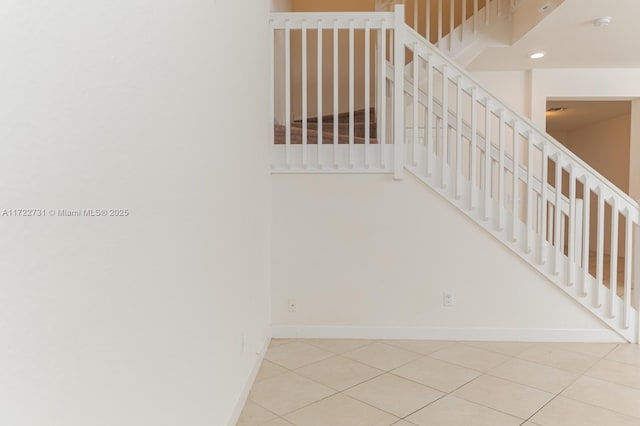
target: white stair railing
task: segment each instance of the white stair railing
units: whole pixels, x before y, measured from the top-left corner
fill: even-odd
[[[506,23],[512,19],[513,14],[521,0],[389,0],[387,1],[377,1],[376,10],[386,10],[391,11],[395,6],[400,4],[405,5],[405,22],[426,39],[443,51],[453,57],[477,41],[481,34],[492,26]]]
[[[392,173],[400,180],[405,169],[411,172],[493,235],[628,341],[639,342],[640,270],[640,210],[637,203],[550,136],[540,130],[493,95],[451,59],[404,22],[404,7],[398,4],[393,13],[300,13],[272,14],[273,40],[281,40],[281,54],[273,53],[283,61],[284,79],[280,87],[274,82],[274,104],[286,105],[285,111],[274,111],[276,130],[272,166],[273,172]],[[363,126],[364,132],[356,137],[357,126]],[[275,102],[279,95],[285,102]]]
[[[438,132],[429,131],[421,141],[414,133],[407,141],[407,162],[411,171],[459,207],[555,283],[630,341],[638,341],[638,299],[633,297],[634,238],[640,218],[638,204],[547,134],[540,131],[528,120],[515,112],[485,89],[461,68],[407,25],[404,32],[404,47],[412,52],[413,82],[425,81],[427,102],[422,99],[414,84],[413,93],[406,93],[405,106],[410,128],[417,128],[421,123],[440,120],[442,129]],[[594,198],[598,199],[596,220],[590,216]],[[596,233],[595,257],[589,233],[593,228]],[[609,255],[609,277],[604,276],[606,255]],[[590,273],[590,263],[596,258],[595,275]],[[621,257],[623,271],[616,270]],[[544,182],[547,190],[541,191],[540,182]],[[610,218],[610,222],[605,222],[605,210]],[[464,125],[469,126],[469,132],[465,134]],[[580,187],[581,200],[576,196]],[[526,172],[513,173],[524,168]],[[421,79],[420,71],[427,74]],[[551,184],[546,183],[551,175]]]
[[[274,100],[282,98],[285,102],[275,102],[276,105],[284,105],[284,111],[274,111],[276,126],[272,168],[282,171],[312,170],[318,172],[341,170],[379,172],[394,172],[394,149],[391,134],[393,119],[388,113],[392,111],[392,93],[387,85],[386,62],[393,59],[393,31],[399,18],[393,13],[275,13],[271,17],[271,26],[275,39],[284,40],[275,49],[272,67],[284,69],[284,80],[274,80]],[[364,134],[357,139],[355,110],[362,111]],[[375,138],[371,134],[371,111],[375,111]],[[333,126],[323,127],[323,117]],[[344,124],[348,124],[348,130],[344,131]],[[397,169],[401,170],[403,165],[397,164]],[[295,121],[302,122],[297,128]]]

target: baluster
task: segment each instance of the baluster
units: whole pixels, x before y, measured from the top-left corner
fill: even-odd
[[[338,125],[339,95],[338,86],[339,72],[338,63],[339,59],[338,50],[339,35],[338,30],[338,19],[334,20],[333,33],[333,134],[333,162],[334,168],[338,168]]]
[[[583,197],[583,245],[582,249],[583,271],[582,294],[583,298],[587,295],[586,284],[589,278],[589,260],[590,252],[589,253],[590,238],[590,183],[588,175],[585,175],[583,187],[584,196]]]
[[[302,167],[307,168],[307,150],[308,134],[307,127],[308,129],[307,116],[307,63],[307,22],[306,19],[302,21],[301,29],[302,35],[302,110]]]
[[[431,2],[430,0],[426,0],[426,11],[425,20],[426,24],[425,35],[425,39],[431,42],[431,36],[430,32],[431,26],[431,12],[430,14],[431,6]]]
[[[354,120],[355,98],[354,92],[355,86],[355,67],[354,62],[355,62],[354,39],[354,21],[350,19],[348,32],[349,36],[349,146],[348,163],[350,168],[354,168]]]
[[[541,188],[541,206],[540,213],[541,211],[540,232],[540,264],[545,264],[547,260],[547,243],[546,245],[547,237],[547,227],[548,215],[547,202],[548,180],[548,158],[547,145],[545,141],[542,141],[542,165]]]
[[[318,167],[322,169],[321,151],[323,132],[323,70],[323,22],[320,18],[317,25],[317,115],[317,155]]]
[[[462,89],[461,84],[462,80],[462,76],[458,76],[456,80],[456,164],[455,175],[456,181],[455,198],[459,200],[462,194],[463,164],[462,147],[462,139],[463,135],[462,126]]]
[[[276,76],[276,63],[275,65],[276,52],[275,29],[271,27],[269,29],[269,41],[268,39],[269,47],[269,98],[272,102],[269,102],[269,118],[270,122],[269,143],[272,148],[269,148],[273,151],[273,147],[276,142],[275,128],[276,106],[275,104],[276,84],[275,80]],[[272,169],[275,167],[272,156],[270,165]]]
[[[512,177],[513,181],[512,198],[512,241],[515,242],[518,240],[518,231],[519,229],[518,225],[519,217],[519,189],[520,155],[519,153],[520,147],[518,121],[514,117],[513,126],[513,170]]]
[[[452,46],[454,34],[454,0],[450,0],[450,25],[449,29],[448,48],[450,52],[452,50]]]
[[[561,217],[560,221],[561,225],[560,238],[560,246],[562,251],[562,255],[564,253],[565,241],[565,235],[566,225],[567,219],[566,221],[565,217],[569,217],[564,215],[564,210],[565,209],[561,208]],[[567,208],[567,212],[568,214],[568,210]]]
[[[370,140],[370,62],[370,21],[368,18],[365,22],[365,47],[364,80],[364,94],[365,110],[364,127],[365,125],[364,134],[365,138],[364,157],[365,168],[369,168],[370,164],[369,160]]]
[[[286,19],[285,24],[285,159],[286,167],[291,167],[291,153],[290,149],[291,141],[291,69],[290,71],[291,63],[290,64],[291,57],[290,34],[290,21]]]
[[[442,135],[441,158],[441,186],[443,189],[447,187],[447,174],[448,152],[448,103],[448,84],[449,80],[448,75],[448,69],[447,65],[443,65],[442,72],[443,79],[442,88]]]
[[[462,0],[462,14],[460,30],[460,42],[462,42],[464,37],[464,28],[466,20],[466,14],[467,4],[466,0]]]
[[[442,126],[442,120],[440,117],[436,116],[435,131],[435,149],[437,152],[438,146],[438,141],[442,141],[443,137]],[[439,154],[442,155],[442,151],[440,150]]]
[[[386,115],[387,101],[387,89],[386,67],[387,63],[386,54],[387,23],[383,20],[379,34],[378,44],[380,47],[379,62],[378,66],[380,75],[378,83],[379,87],[378,94],[380,98],[379,102],[380,108],[378,123],[379,128],[377,135],[380,152],[380,162],[381,168],[385,169],[386,131],[386,125],[387,119]]]
[[[491,196],[492,186],[492,157],[491,150],[492,152],[491,133],[491,101],[487,97],[485,100],[485,153],[484,163],[485,167],[484,184],[484,221],[489,220],[489,213]]]
[[[428,75],[427,76],[427,120],[426,124],[427,128],[427,132],[426,167],[426,173],[427,177],[431,177],[433,164],[432,163],[432,159],[434,155],[434,151],[433,144],[434,146],[433,124],[433,89],[434,69],[431,54],[427,58]],[[437,145],[437,138],[436,143]]]
[[[437,39],[437,46],[440,47],[440,42],[442,38],[442,34],[443,32],[442,28],[443,24],[443,11],[442,4],[443,0],[438,0],[438,8]]]
[[[418,0],[414,0],[414,25],[413,27],[415,31],[419,33],[418,17]]]
[[[477,187],[476,189],[477,181],[477,118],[477,97],[476,88],[472,86],[471,91],[471,152],[470,159],[471,163],[470,178],[470,209],[475,210],[477,203]]]
[[[618,256],[618,232],[619,214],[615,196],[611,200],[611,212],[612,216],[611,237],[610,260],[610,274],[608,308],[609,306],[609,315],[612,319],[616,316],[614,310],[615,300],[617,288],[617,278]]]
[[[532,251],[532,237],[533,225],[532,223],[534,215],[533,204],[533,193],[534,189],[533,184],[533,163],[534,143],[531,131],[527,131],[527,147],[528,151],[527,156],[527,193],[526,200],[527,198],[526,215],[526,252],[529,253]]]
[[[569,165],[569,172],[570,177],[569,186],[569,212],[568,227],[569,225],[568,236],[569,239],[568,246],[569,268],[568,273],[568,285],[570,286],[575,283],[575,277],[576,239],[576,215],[577,217],[576,208],[576,191],[575,168],[573,165]]]
[[[605,226],[604,219],[605,208],[604,201],[605,194],[604,189],[600,186],[598,196],[598,210],[597,227],[598,231],[597,238],[597,258],[596,269],[597,287],[594,293],[595,297],[595,307],[601,307],[601,289],[604,284],[604,230]]]
[[[478,19],[478,0],[474,0],[473,22],[473,32],[476,33],[477,33],[478,25],[477,23]]]
[[[418,131],[419,117],[418,119],[419,94],[418,90],[420,81],[419,76],[419,67],[418,42],[413,43],[413,76],[412,99],[412,109],[413,119],[412,123],[413,127],[412,129],[413,157],[413,162],[414,166],[418,164],[419,149],[418,138]]]
[[[394,175],[394,179],[402,179],[405,156],[405,117],[404,94],[404,69],[405,62],[404,19],[404,7],[400,5],[395,5],[394,44],[394,110]]]
[[[502,17],[502,0],[497,0],[497,11],[498,17]]]
[[[490,23],[490,14],[491,0],[486,0],[485,5],[485,9],[484,7],[485,13],[485,26],[488,26]]]
[[[504,110],[500,110],[499,120],[500,118],[499,131],[499,154],[498,183],[499,183],[498,190],[498,208],[497,212],[498,218],[498,223],[497,227],[499,232],[503,231],[504,227],[505,192],[505,125]]]
[[[395,57],[394,49],[395,47],[395,39],[394,41],[395,35],[395,29],[394,31],[390,31],[389,36],[389,61],[393,61]]]
[[[269,142],[272,147],[275,143],[275,131],[274,127],[275,123],[275,32],[274,28],[269,28],[268,38],[269,54],[269,100],[270,98],[269,107],[269,118],[271,121],[271,130],[269,133]],[[271,168],[272,168],[276,165],[272,161]]]
[[[554,247],[553,243],[554,239],[554,226],[553,224],[549,224],[548,229],[547,241],[549,241],[553,250]],[[554,217],[555,205],[551,201],[548,205],[548,218],[551,218],[552,221]]]
[[[627,208],[625,212],[625,225],[626,223],[625,232],[625,253],[624,276],[623,315],[623,326],[625,329],[630,327],[631,296],[632,280],[632,268],[634,256],[633,249],[633,223],[630,210]]]
[[[554,211],[555,215],[554,222],[554,234],[555,256],[554,268],[553,273],[555,274],[559,274],[560,270],[561,257],[563,249],[561,246],[562,236],[562,194],[562,158],[559,152],[555,158],[556,165],[555,170],[555,202]]]

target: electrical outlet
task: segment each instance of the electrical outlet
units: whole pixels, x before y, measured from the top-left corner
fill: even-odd
[[[296,299],[289,299],[288,302],[288,311],[291,312],[296,312],[297,310],[297,304]]]
[[[246,338],[244,334],[242,334],[241,337],[241,353],[243,353],[245,352],[246,342]]]
[[[449,292],[444,292],[443,295],[443,306],[446,307],[452,307],[454,304],[454,297],[453,293]]]

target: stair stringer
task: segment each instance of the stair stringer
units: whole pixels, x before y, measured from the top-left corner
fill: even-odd
[[[522,231],[526,225],[519,220],[518,238],[514,242],[511,233],[510,226],[505,226],[503,230],[499,230],[494,222],[481,218],[483,207],[479,202],[475,209],[470,209],[467,201],[470,197],[466,196],[457,199],[449,193],[451,185],[443,188],[437,177],[443,174],[436,169],[430,178],[417,166],[404,166],[406,170],[455,207],[526,262],[531,267],[564,292],[628,342],[637,343],[638,330],[640,326],[634,319],[628,328],[623,328],[621,317],[611,317],[607,311],[606,303],[596,306],[593,299],[582,294],[581,288],[595,289],[603,295],[609,288],[597,283],[591,276],[583,288],[581,279],[571,285],[567,285],[569,260],[563,253],[560,257],[561,263],[558,275],[552,272],[554,247],[546,241],[541,245],[540,236],[534,233],[533,249],[528,253],[522,246],[524,240]],[[549,254],[546,263],[540,263],[539,246]],[[613,305],[616,310],[624,303],[620,297],[614,295]],[[509,212],[503,211],[505,223],[512,223],[512,218]],[[631,318],[638,318],[637,310],[631,306],[630,311]],[[484,199],[482,189],[476,187],[478,200]],[[464,194],[469,194],[468,184],[463,180]],[[493,202],[492,210],[498,209],[497,203]],[[447,171],[444,175],[452,175],[452,171]],[[495,218],[495,213],[488,216]],[[453,183],[453,179],[446,179]],[[409,144],[406,149],[411,149]]]

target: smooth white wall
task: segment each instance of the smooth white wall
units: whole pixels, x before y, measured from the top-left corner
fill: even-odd
[[[109,208],[130,209],[130,216],[117,218],[64,217],[0,218],[0,424],[13,426],[162,425],[218,426],[228,423],[269,333],[269,266],[270,180],[267,168],[268,92],[267,47],[268,2],[227,0],[183,2],[62,0],[58,1],[12,0],[2,3],[0,18],[0,141],[0,209],[36,208],[40,209]]]
[[[481,84],[490,89],[492,94],[500,99],[517,112],[528,118],[531,118],[531,97],[530,90],[531,80],[531,75],[529,71],[501,71],[499,72],[472,72],[472,74]]]
[[[511,339],[546,338],[580,338],[611,335],[600,322],[508,249],[423,184],[408,175],[404,181],[394,181],[390,175],[273,175],[272,313],[274,335],[377,337],[426,337],[453,338],[457,336]],[[443,308],[443,294],[446,290],[455,294],[455,307]],[[287,299],[297,299],[297,313],[290,313],[287,308]]]

